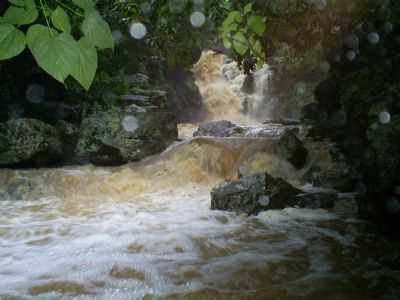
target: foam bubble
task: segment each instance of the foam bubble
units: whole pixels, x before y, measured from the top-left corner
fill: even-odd
[[[147,29],[145,25],[144,24],[140,22],[137,22],[132,24],[131,23],[129,31],[131,36],[136,39],[141,39],[145,37],[147,33]]]

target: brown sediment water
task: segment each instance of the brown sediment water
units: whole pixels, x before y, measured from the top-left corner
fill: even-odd
[[[305,170],[297,171],[278,155],[276,137],[264,138],[245,137],[241,138],[189,138],[195,127],[191,125],[180,125],[184,141],[173,145],[163,153],[140,162],[112,168],[86,166],[31,170],[0,170],[0,299],[97,299],[134,300],[138,299],[233,300],[287,300],[339,300],[398,299],[400,278],[396,258],[400,257],[394,245],[370,231],[364,222],[358,219],[354,201],[347,199],[340,200],[334,211],[291,208],[267,211],[252,217],[221,211],[210,211],[210,188],[227,178],[236,178],[239,171],[246,173],[268,172],[297,184]],[[196,66],[198,83],[205,98],[209,120],[227,119],[243,124],[253,124],[255,119],[243,114],[241,100],[228,81],[221,78],[222,56],[208,53]]]

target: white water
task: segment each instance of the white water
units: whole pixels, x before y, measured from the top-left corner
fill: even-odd
[[[224,120],[229,120],[237,124],[248,125],[256,125],[265,120],[273,118],[274,99],[270,94],[270,78],[272,74],[268,65],[254,73],[254,93],[250,94],[243,93],[242,88],[246,77],[239,69],[236,62],[231,62],[227,61],[227,57],[221,54],[217,54],[211,51],[205,51],[199,61],[194,68],[197,79],[197,84],[203,97],[207,112],[207,121]]]
[[[336,284],[348,276],[337,269],[332,250],[339,249],[343,253],[352,248],[353,236],[318,224],[332,222],[338,226],[347,226],[345,222],[332,213],[316,210],[287,209],[282,211],[270,211],[251,218],[225,212],[209,211],[210,202],[208,188],[196,185],[179,190],[148,193],[127,199],[108,199],[94,195],[90,203],[52,197],[22,201],[2,201],[0,208],[0,236],[1,240],[0,257],[0,294],[24,296],[33,299],[135,299],[146,297],[180,297],[190,299],[212,299],[207,295],[215,295],[216,299],[229,299],[233,295],[249,299],[263,296],[268,299],[278,296],[284,299],[304,295],[312,296],[327,284]]]

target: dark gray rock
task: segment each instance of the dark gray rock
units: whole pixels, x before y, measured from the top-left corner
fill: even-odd
[[[297,189],[282,179],[273,177],[267,174],[257,174],[242,177],[238,180],[227,180],[213,189],[211,193],[211,209],[218,210],[226,210],[249,214],[247,215],[256,214],[267,209],[280,209],[296,205],[298,201],[297,196],[301,191]]]
[[[332,193],[324,192],[312,192],[314,193],[309,193],[301,194],[297,196],[299,201],[298,202],[297,206],[301,208],[305,208],[316,209],[322,208],[324,209],[333,208],[338,198],[337,193],[331,192]]]
[[[74,162],[74,152],[78,141],[79,135],[79,127],[71,123],[67,122],[63,120],[59,120],[56,124],[56,127],[59,133],[63,146],[63,161],[67,163],[70,162]]]
[[[292,131],[286,131],[280,139],[278,145],[278,155],[289,161],[292,165],[298,169],[302,168],[304,166],[308,156],[308,151],[303,144]]]
[[[205,123],[200,125],[198,129],[193,135],[194,136],[202,136],[223,137],[227,137],[244,136],[244,128],[238,126],[228,121],[224,120],[220,121],[216,121]]]
[[[168,109],[173,112],[180,123],[184,123],[200,121],[204,119],[206,115],[205,107],[198,87],[195,83],[195,79],[192,73],[180,70],[176,70],[173,72],[169,72],[166,84],[166,88],[168,89]]]
[[[41,166],[58,162],[62,160],[62,143],[58,132],[56,128],[41,121],[34,119],[16,119],[0,124],[0,139],[1,143],[0,150],[0,166],[19,166],[23,165],[30,166]]]

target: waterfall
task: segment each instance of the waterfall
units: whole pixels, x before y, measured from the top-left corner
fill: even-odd
[[[251,75],[245,75],[239,68],[236,62],[230,60],[227,56],[210,51],[204,51],[199,61],[193,68],[196,79],[196,83],[199,87],[207,112],[206,121],[227,120],[244,125],[254,125],[263,121],[273,118],[274,105],[277,100],[271,94],[270,82],[272,73],[269,67],[266,65]],[[250,89],[245,86],[251,85]]]

